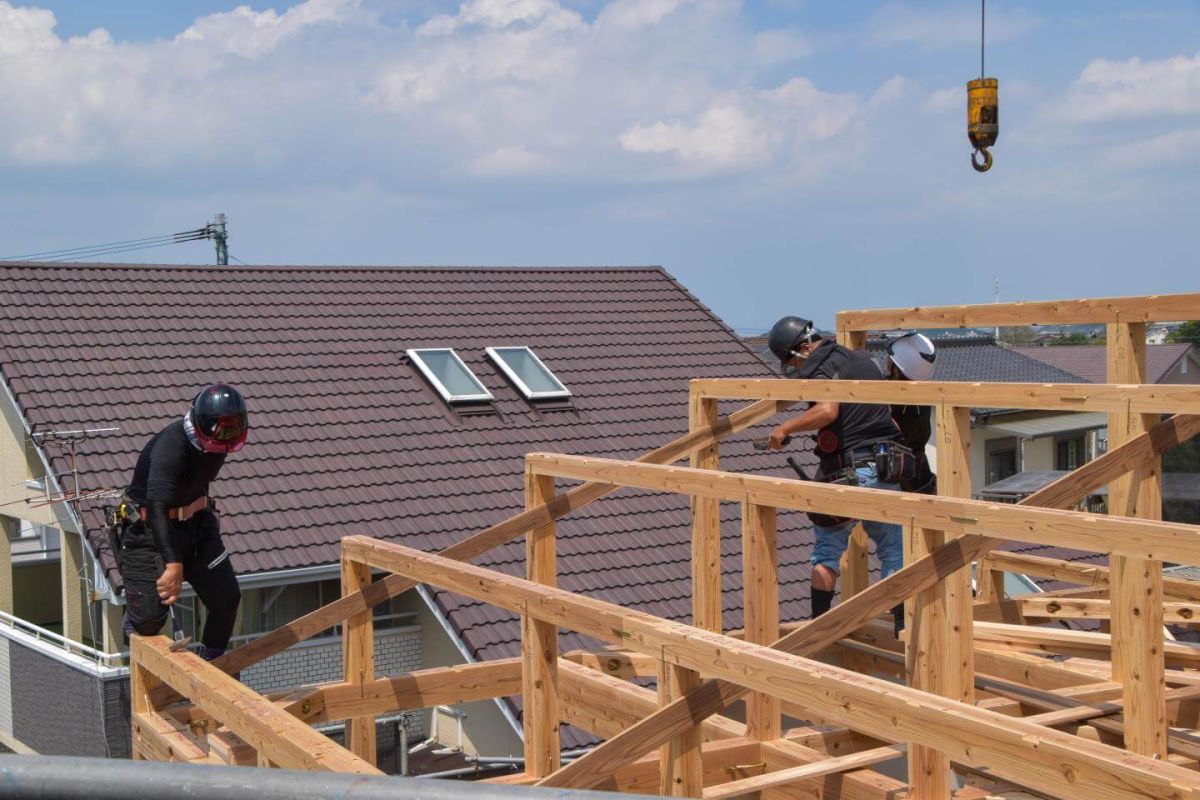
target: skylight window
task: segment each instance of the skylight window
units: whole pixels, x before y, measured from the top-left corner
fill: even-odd
[[[571,393],[527,346],[517,347],[487,347],[486,351],[490,359],[496,364],[527,399],[534,400],[569,398]]]
[[[406,349],[408,356],[447,403],[491,401],[494,397],[465,364],[453,349],[448,348]]]

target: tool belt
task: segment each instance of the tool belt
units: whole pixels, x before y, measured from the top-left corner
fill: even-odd
[[[859,486],[859,479],[854,466],[850,466],[828,473],[818,473],[813,479],[814,481],[829,484],[849,486]],[[836,516],[809,511],[806,514],[811,522],[815,525],[823,527],[836,527],[849,521],[853,518]]]
[[[880,482],[898,484],[910,484],[917,478],[919,469],[919,462],[917,457],[911,449],[906,446],[895,441],[885,441],[874,446],[874,461],[877,477]]]
[[[168,510],[168,519],[182,522],[189,520],[197,513],[209,507],[209,498],[206,496],[201,496],[192,502],[183,506],[173,507]],[[149,514],[147,508],[143,506],[138,506],[138,518],[144,523],[148,521]]]

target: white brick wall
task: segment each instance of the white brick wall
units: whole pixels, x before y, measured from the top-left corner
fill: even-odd
[[[261,693],[266,693],[303,685],[339,681],[343,678],[343,662],[340,638],[326,638],[304,642],[242,671],[240,676],[243,683]],[[419,625],[377,631],[375,635],[375,664],[377,677],[395,675],[420,669],[422,665],[422,633]],[[413,741],[424,735],[421,713],[406,715],[410,737]]]
[[[7,639],[0,637],[0,731],[9,736],[13,734],[9,648],[9,643]]]

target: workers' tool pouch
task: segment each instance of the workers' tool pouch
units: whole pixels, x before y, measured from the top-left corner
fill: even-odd
[[[886,441],[875,446],[874,460],[877,478],[880,482],[895,484],[911,482],[917,477],[918,467],[917,458],[911,449],[894,441]]]
[[[828,474],[818,473],[813,480],[829,484],[849,486],[859,486],[859,479],[855,469],[851,467],[832,472]],[[805,512],[812,523],[817,526],[829,528],[841,525],[852,519],[848,517],[841,517],[811,511]]]

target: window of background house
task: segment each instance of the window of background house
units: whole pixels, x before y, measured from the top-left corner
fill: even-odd
[[[1014,438],[992,440],[986,441],[986,485],[991,484],[1016,474],[1019,470],[1018,455],[1018,441]]]
[[[1069,438],[1056,440],[1056,446],[1055,469],[1060,470],[1075,470],[1086,461],[1085,452],[1085,434],[1080,434]]]
[[[443,399],[448,403],[490,401],[494,397],[466,365],[453,349],[449,348],[406,349],[408,356]]]
[[[570,398],[571,393],[544,364],[530,348],[522,346],[488,347],[486,353],[523,395],[531,400]]]

